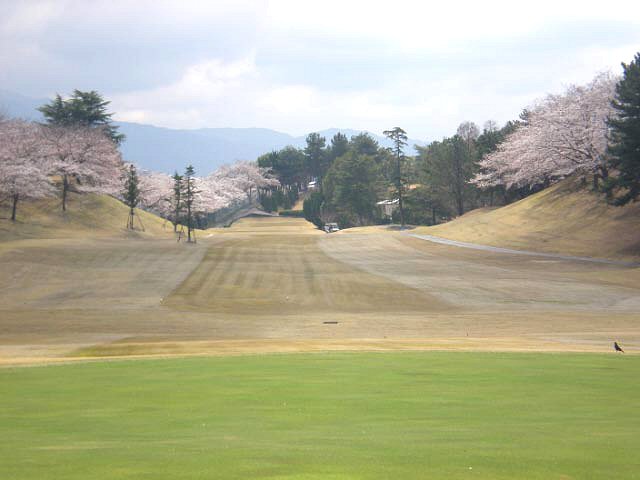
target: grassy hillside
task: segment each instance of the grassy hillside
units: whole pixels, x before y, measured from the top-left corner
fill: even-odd
[[[128,207],[114,198],[104,195],[70,193],[68,199],[67,212],[62,212],[59,198],[52,198],[36,201],[22,202],[18,204],[17,222],[9,221],[10,207],[5,203],[0,206],[0,241],[5,241],[29,238],[64,238],[80,236],[121,236],[139,235],[166,236],[172,234],[172,227],[170,223],[148,212],[137,210],[145,229],[144,233],[136,223],[137,230],[133,232],[126,230],[125,226],[128,215]]]
[[[569,179],[520,201],[498,209],[478,209],[445,224],[432,227],[419,227],[416,231],[455,240],[510,248],[608,258],[636,258],[640,256],[640,203],[619,207],[608,205],[602,196],[580,186],[576,180]]]

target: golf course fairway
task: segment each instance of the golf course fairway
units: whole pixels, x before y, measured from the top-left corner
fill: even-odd
[[[398,353],[345,353],[291,354],[89,362],[64,365],[0,369],[0,479],[240,479],[420,479],[427,478],[468,479],[571,479],[640,478],[640,384],[638,380],[640,357],[608,354],[402,352]]]

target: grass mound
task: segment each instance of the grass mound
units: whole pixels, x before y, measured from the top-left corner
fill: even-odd
[[[640,202],[622,207],[615,207],[607,204],[602,194],[595,193],[575,179],[569,179],[515,203],[496,209],[480,209],[472,211],[448,223],[432,227],[419,227],[415,233],[425,233],[455,240],[509,248],[594,257],[636,259],[640,256]]]
[[[69,193],[66,213],[62,211],[59,199],[53,198],[19,203],[17,221],[12,223],[9,219],[10,211],[8,206],[3,204],[0,213],[0,241],[4,241],[28,238],[65,238],[79,236],[111,236],[136,235],[165,236],[173,233],[172,225],[154,214],[136,209],[144,227],[144,233],[136,221],[136,230],[132,232],[125,228],[128,215],[128,207],[115,198],[105,195]]]

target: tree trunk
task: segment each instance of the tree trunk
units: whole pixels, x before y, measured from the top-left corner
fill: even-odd
[[[19,194],[15,193],[12,197],[12,211],[11,220],[15,222],[16,220],[17,205],[19,198]]]
[[[600,167],[601,173],[601,177],[603,180],[603,190],[605,191],[606,197],[607,199],[611,199],[613,194],[611,189],[610,186],[607,181],[609,177],[609,172],[607,167],[603,165],[603,166]]]
[[[63,212],[66,211],[67,191],[68,193],[69,185],[68,177],[65,173],[65,175],[63,175],[63,180],[62,201],[62,208]]]
[[[464,199],[462,195],[463,194],[458,193],[456,196],[456,200],[458,215],[461,216],[464,214]]]
[[[596,172],[595,171],[593,175],[593,179],[592,186],[594,191],[598,191],[599,189],[599,174]]]
[[[135,213],[134,211],[134,207],[130,207],[129,215],[127,223],[127,228],[133,230],[134,228],[134,217]]]
[[[435,225],[436,223],[436,209],[432,207],[432,225]]]
[[[191,244],[192,221],[191,214],[191,207],[190,202],[187,207],[187,216],[188,230],[188,237],[187,241]]]

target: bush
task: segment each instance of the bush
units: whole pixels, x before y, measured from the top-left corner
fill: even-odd
[[[303,201],[303,210],[304,218],[309,221],[315,224],[317,227],[322,228],[324,224],[321,218],[321,209],[324,199],[322,193],[318,192],[314,192],[309,195],[309,197]]]
[[[302,210],[281,210],[279,213],[280,216],[303,218],[304,218],[304,211]]]
[[[284,192],[279,189],[275,189],[269,192],[261,194],[259,199],[260,203],[265,211],[270,212],[278,210],[280,208],[287,210],[291,209],[297,200],[298,194],[296,190],[289,190]]]

